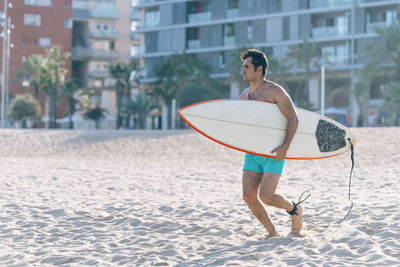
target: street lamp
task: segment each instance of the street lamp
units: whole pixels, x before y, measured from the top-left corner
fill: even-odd
[[[6,90],[5,109],[5,119],[7,123],[7,128],[9,125],[9,99],[9,81],[10,61],[10,48],[13,48],[13,44],[11,44],[11,30],[14,29],[14,25],[12,24],[11,23],[11,19],[12,18],[8,17],[8,21],[7,40],[7,52],[6,50],[7,55],[6,60],[7,60],[6,67]],[[12,6],[10,2],[9,7]]]
[[[6,83],[6,76],[8,80],[8,72],[6,64],[8,64],[8,62],[6,62],[7,52],[7,41],[10,37],[11,24],[10,20],[7,16],[7,9],[13,7],[11,3],[8,3],[8,0],[4,0],[4,2],[3,15],[1,19],[2,21],[3,31],[1,35],[3,39],[2,54],[2,73],[1,84],[2,88],[1,93],[1,110],[0,121],[1,119],[0,126],[2,128],[4,128],[5,106]]]

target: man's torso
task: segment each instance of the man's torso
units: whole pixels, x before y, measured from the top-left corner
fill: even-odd
[[[275,96],[277,93],[278,85],[274,83],[269,81],[265,81],[264,85],[260,88],[254,91],[251,91],[250,87],[246,88],[239,97],[239,99],[247,99],[263,101],[267,102],[276,103],[276,99]]]

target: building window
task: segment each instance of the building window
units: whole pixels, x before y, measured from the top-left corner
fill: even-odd
[[[71,0],[65,0],[65,7],[68,8],[72,6],[72,4]]]
[[[51,45],[51,39],[49,38],[40,38],[39,41],[39,46],[42,47],[50,47]]]
[[[159,25],[160,21],[160,13],[158,9],[152,9],[154,10],[150,10],[146,11],[145,18],[145,23],[146,27],[155,27]]]
[[[228,0],[227,5],[228,9],[238,9],[238,0]]]
[[[225,24],[223,30],[223,42],[224,46],[233,46],[235,43],[235,33],[234,24],[232,23],[228,23],[230,24]],[[251,28],[250,29],[251,31]],[[249,35],[249,32],[248,33]]]
[[[199,28],[189,28],[186,30],[187,38],[186,36],[187,42],[187,48],[189,49],[193,49],[200,48],[200,33]]]
[[[247,43],[252,43],[252,26],[250,21],[249,20],[247,27]]]
[[[131,31],[136,31],[138,26],[138,22],[136,21],[131,21]]]
[[[68,29],[72,28],[72,19],[68,19],[64,21],[64,26],[67,30]]]
[[[46,6],[50,7],[52,4],[52,0],[24,0],[24,4],[27,5],[45,6]]]
[[[283,35],[283,40],[289,40],[290,38],[290,21],[289,17],[284,17],[283,20],[283,32],[282,37]]]
[[[220,52],[219,55],[219,65],[222,71],[223,70],[226,68],[226,63],[225,52]]]
[[[41,15],[35,14],[24,14],[24,25],[31,26],[41,26]]]

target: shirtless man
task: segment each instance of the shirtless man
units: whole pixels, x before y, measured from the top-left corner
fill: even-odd
[[[268,61],[266,57],[262,52],[255,49],[251,49],[241,53],[243,80],[250,83],[250,86],[240,95],[240,99],[248,99],[257,100],[275,103],[288,121],[285,138],[282,144],[270,152],[276,154],[275,158],[263,157],[250,154],[246,154],[244,163],[242,183],[243,187],[243,198],[254,215],[261,222],[268,232],[270,237],[278,237],[279,235],[270,219],[267,212],[262,203],[282,209],[285,209],[292,217],[291,232],[299,236],[302,228],[302,207],[288,200],[284,196],[275,193],[280,177],[285,165],[285,159],[288,149],[298,127],[298,117],[291,98],[281,86],[265,79],[266,74],[268,67]]]

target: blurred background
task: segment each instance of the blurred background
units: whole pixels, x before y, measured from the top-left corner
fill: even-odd
[[[398,22],[400,10],[400,0],[158,0],[0,0],[1,36],[0,42],[1,86],[1,128],[127,129],[179,129],[187,127],[177,114],[179,108],[203,100],[223,98],[236,98],[248,84],[242,82],[240,54],[244,49],[255,48],[264,52],[269,59],[268,79],[280,84],[288,91],[296,106],[324,114],[348,126],[400,126],[400,26]]]

